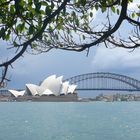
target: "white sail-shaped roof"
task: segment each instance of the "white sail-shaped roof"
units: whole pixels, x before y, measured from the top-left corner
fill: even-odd
[[[25,92],[25,90],[21,91],[11,90],[8,91],[17,98],[19,96],[23,96]]]
[[[62,80],[63,76],[59,76],[61,77],[57,77],[55,80],[51,81],[50,82],[47,86],[47,88],[53,92],[56,96],[60,95],[61,88],[62,84]]]
[[[75,89],[76,89],[77,85],[69,85],[68,92],[69,93],[74,93]]]
[[[56,78],[58,79],[56,80],[59,80],[62,84],[63,76],[60,76]]]
[[[56,75],[53,75],[44,80],[40,86],[41,88],[48,89],[53,92],[53,94],[57,96],[58,94],[59,96],[61,88],[63,76],[57,77],[56,79]]]
[[[24,90],[20,91],[19,91],[22,97],[24,95],[26,91]]]
[[[38,87],[37,85],[36,90],[39,96],[40,95],[41,96],[43,92],[44,92],[46,88],[39,86]]]
[[[68,93],[69,83],[67,80],[66,82],[62,83],[62,86],[60,94],[65,94],[66,95]]]
[[[30,94],[34,96],[38,94],[37,92],[37,88],[38,86],[34,84],[26,84],[26,93],[29,94]],[[31,93],[29,93],[29,92],[30,92]]]
[[[44,87],[48,87],[46,86],[53,82],[56,78],[56,75],[52,75],[48,77],[41,83],[41,85],[39,86]]]
[[[48,89],[44,89],[46,90],[41,94],[41,96],[44,95],[54,95],[52,91]]]

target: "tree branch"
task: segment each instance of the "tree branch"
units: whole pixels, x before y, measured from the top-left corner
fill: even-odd
[[[23,54],[26,50],[29,45],[43,34],[44,31],[47,26],[55,16],[59,14],[61,11],[62,10],[64,9],[67,4],[68,1],[69,3],[69,0],[64,0],[64,1],[58,8],[58,9],[53,12],[50,16],[45,19],[42,27],[32,38],[20,45],[19,44],[19,48],[21,46],[23,46],[20,52],[11,59],[8,61],[4,63],[0,64],[0,67],[5,67],[4,71],[4,75],[3,73],[2,78],[0,82],[0,86],[1,86],[5,79],[8,67],[21,56],[23,55]]]
[[[132,19],[130,17],[126,16],[126,20],[127,20],[131,23],[135,24],[135,25],[140,27],[140,22]]]
[[[100,38],[93,42],[88,44],[85,44],[77,46],[76,47],[75,49],[74,47],[70,49],[65,49],[68,50],[79,51],[79,52],[91,47],[98,44],[102,42],[106,39],[112,34],[118,30],[121,25],[124,19],[125,21],[127,13],[128,0],[122,0],[121,6],[122,8],[121,7],[121,12],[119,17],[116,23],[113,28],[104,33]]]

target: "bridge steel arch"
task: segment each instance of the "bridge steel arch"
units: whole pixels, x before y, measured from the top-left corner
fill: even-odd
[[[75,76],[65,80],[65,81],[69,81],[72,84],[78,84],[78,83],[89,79],[93,79],[98,78],[105,79],[105,78],[109,80],[112,79],[117,81],[121,81],[121,82],[126,84],[130,86],[132,88],[128,89],[125,90],[135,91],[140,91],[140,81],[136,79],[123,75],[112,73],[98,72],[96,73],[89,73]],[[81,89],[83,88],[78,89],[77,87],[77,90],[102,90],[104,89],[100,89],[91,87],[91,89],[87,88],[87,89],[85,88]],[[126,89],[117,88],[119,89],[113,89],[116,90],[124,90]],[[106,88],[106,89],[103,90],[110,90]]]

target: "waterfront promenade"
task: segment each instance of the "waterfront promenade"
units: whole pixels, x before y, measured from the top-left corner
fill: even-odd
[[[0,102],[29,102],[29,101],[32,102],[86,102],[97,101],[110,102],[114,102],[118,101],[116,102],[131,101],[140,101],[140,94],[117,94],[119,93],[115,94],[109,95],[100,94],[93,98],[87,97],[89,98],[84,97],[86,98],[77,97],[79,96],[76,94],[71,95],[73,94],[71,94],[59,96],[33,96],[35,97],[31,96],[25,96],[16,98],[10,95],[0,95]]]

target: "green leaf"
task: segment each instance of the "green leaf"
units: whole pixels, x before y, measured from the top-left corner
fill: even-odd
[[[132,18],[135,18],[135,15],[137,14],[133,13],[132,12],[132,16],[131,14]]]
[[[91,11],[90,13],[90,17],[93,17],[93,13]]]
[[[0,38],[3,38],[4,40],[5,34],[5,29],[3,28],[1,28],[0,33]]]
[[[42,10],[40,10],[40,13],[43,15],[45,15],[45,12]]]
[[[62,29],[62,24],[58,24],[57,29],[60,30]]]
[[[15,40],[13,43],[14,47],[17,47],[18,45]]]
[[[11,5],[10,8],[10,12],[12,15],[15,11],[14,5]]]
[[[53,1],[51,1],[51,9],[55,8],[53,7],[55,6]]]
[[[49,6],[46,6],[45,10],[46,14],[46,15],[50,16],[52,11],[52,8],[51,10]]]
[[[71,32],[69,28],[67,30],[68,35],[69,34],[71,33]]]
[[[55,34],[55,38],[58,40],[59,39],[58,34]]]
[[[85,36],[83,34],[82,36],[83,40],[85,40]]]
[[[75,19],[76,15],[76,14],[73,10],[72,15]]]
[[[39,2],[36,6],[35,10],[38,14],[40,12],[41,6],[41,2]]]
[[[29,34],[33,34],[34,32],[34,26],[32,24],[29,28]]]
[[[112,6],[111,9],[114,14],[116,10],[114,6]]]
[[[101,11],[102,11],[103,14],[106,10],[106,7],[102,7]]]
[[[49,30],[48,28],[49,32],[53,32],[53,30],[52,26],[49,26]]]
[[[99,6],[96,4],[95,7],[96,11],[98,11]]]
[[[48,3],[46,1],[42,1],[41,4],[43,6],[48,6]]]
[[[78,20],[77,17],[75,21],[77,26],[79,26],[79,18]]]
[[[140,13],[136,13],[137,16],[140,17]]]
[[[117,13],[119,16],[120,12],[119,9],[117,9]]]
[[[36,44],[32,43],[31,46],[31,48],[36,48],[38,46]]]
[[[7,42],[10,38],[10,35],[8,34],[5,35],[5,39]]]
[[[87,5],[86,4],[86,0],[81,0],[82,7],[83,6]]]
[[[32,0],[28,0],[28,4],[31,5],[32,5]]]
[[[39,2],[39,0],[34,0],[34,4],[37,5]]]
[[[18,26],[16,28],[17,32],[21,32],[20,33],[24,30],[25,25],[24,21],[22,24],[18,24]]]

